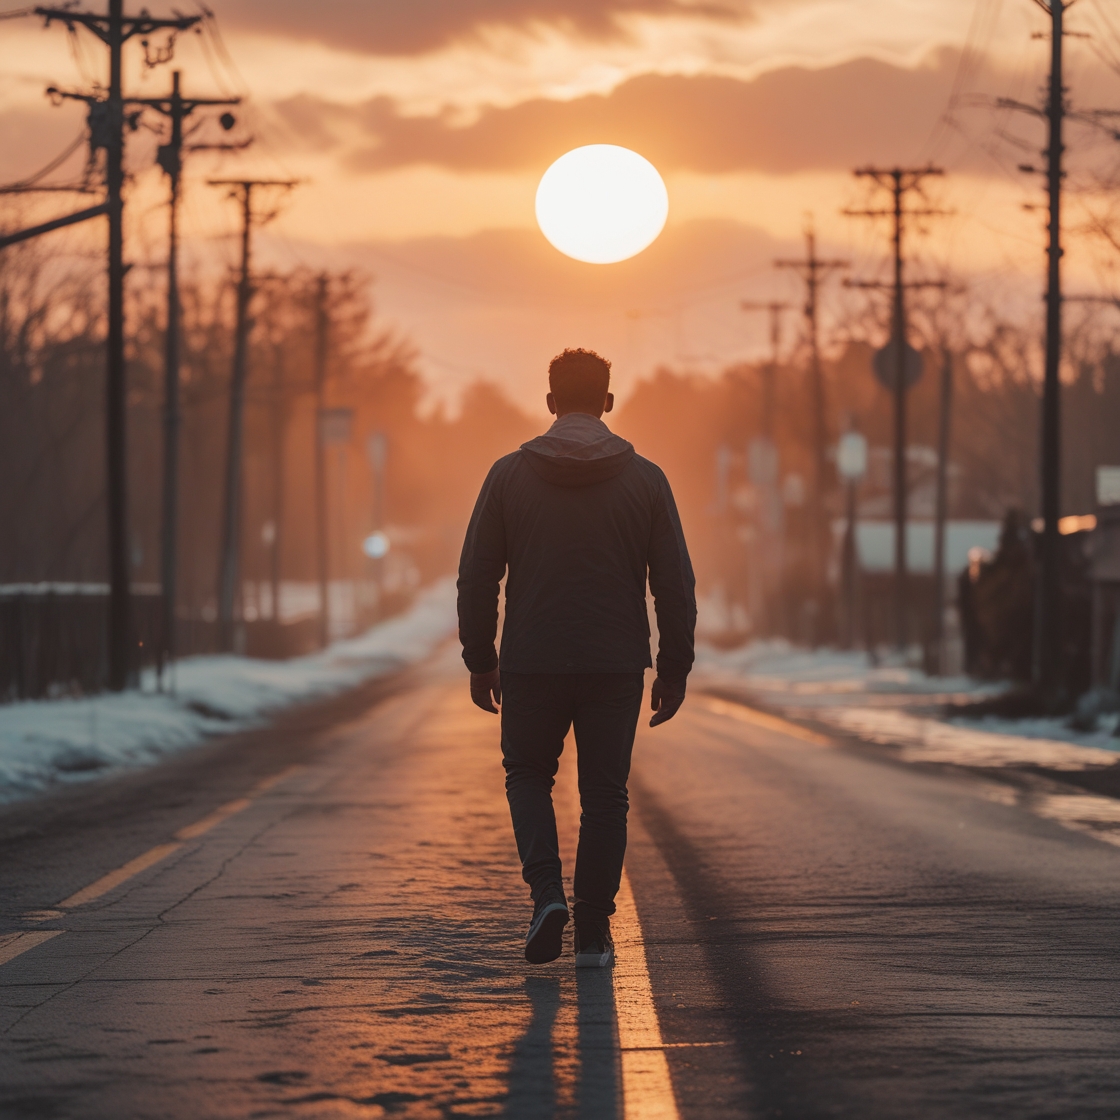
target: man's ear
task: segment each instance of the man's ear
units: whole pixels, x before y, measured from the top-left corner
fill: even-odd
[[[613,410],[614,404],[614,394],[609,392],[608,392],[605,400],[604,413],[609,413]]]
[[[546,403],[549,413],[556,416],[556,404],[554,394],[550,391],[546,396]]]

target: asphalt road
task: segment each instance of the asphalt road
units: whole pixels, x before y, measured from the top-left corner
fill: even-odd
[[[622,929],[618,972],[575,975],[570,959],[531,969],[518,952],[528,914],[501,790],[496,719],[471,708],[453,650],[405,677],[287,717],[271,729],[221,740],[156,768],[0,812],[0,1085],[0,1117],[264,1117],[728,1117],[1114,1117],[1120,1110],[1120,848],[1035,814],[992,777],[903,765],[881,753],[757,722],[747,709],[695,695],[673,722],[638,735],[628,873],[639,920]],[[570,766],[564,765],[557,795],[569,851],[576,826]],[[643,1097],[632,1070],[660,1058],[669,1078]]]

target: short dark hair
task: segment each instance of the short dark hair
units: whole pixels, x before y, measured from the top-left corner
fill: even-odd
[[[564,411],[577,411],[588,410],[598,413],[603,409],[606,396],[609,390],[611,363],[593,351],[581,348],[568,348],[551,360],[549,367],[549,386],[557,405]]]

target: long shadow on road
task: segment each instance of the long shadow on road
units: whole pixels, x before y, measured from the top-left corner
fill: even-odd
[[[585,970],[572,975],[529,975],[525,981],[525,993],[532,1010],[529,1024],[515,1046],[509,1070],[508,1095],[503,1113],[510,1120],[618,1120],[622,1115],[613,986],[610,970]]]

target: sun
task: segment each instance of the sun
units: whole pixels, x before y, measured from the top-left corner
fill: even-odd
[[[668,193],[659,172],[648,160],[632,150],[617,145],[597,144],[575,148],[556,160],[543,175],[536,193],[536,217],[542,233],[555,248],[573,259],[596,264],[608,264],[628,259],[648,247],[659,236],[668,216]]]

